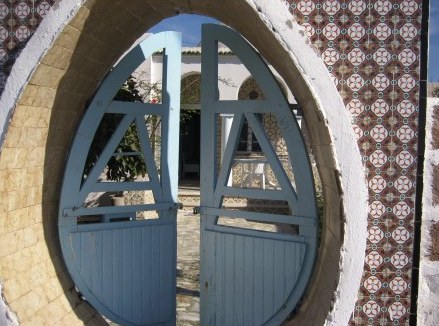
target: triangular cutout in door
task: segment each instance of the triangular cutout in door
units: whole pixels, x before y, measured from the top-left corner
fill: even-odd
[[[94,137],[87,159],[83,175],[83,182],[81,192],[85,206],[95,205],[96,197],[99,201],[99,206],[110,205],[109,196],[113,193],[113,199],[117,199],[118,194],[123,201],[117,205],[139,205],[151,203],[161,195],[157,189],[148,185],[151,181],[158,183],[157,167],[159,162],[155,161],[153,153],[154,148],[151,144],[157,136],[152,120],[160,118],[152,115],[132,116],[115,113],[107,113],[103,117]],[[99,190],[105,188],[107,191],[102,199]],[[125,195],[121,197],[122,191],[128,187],[129,191],[125,191]],[[138,217],[145,216],[145,212],[139,212]]]
[[[202,67],[203,71],[202,90],[202,154],[203,160],[201,168],[201,301],[201,324],[218,325],[250,324],[255,325],[280,325],[291,312],[303,294],[310,276],[316,252],[317,216],[312,172],[301,132],[281,88],[264,61],[249,43],[231,28],[215,25],[203,25],[202,44],[203,48]],[[224,101],[218,99],[218,55],[218,43],[226,44],[244,63],[263,91],[264,98],[260,100],[246,100]],[[245,120],[254,135],[260,148],[259,155],[273,176],[273,185],[271,189],[265,184],[255,181],[244,187],[237,184],[233,176],[239,138]],[[223,154],[219,161],[217,138],[219,133],[218,116],[230,119],[230,133]],[[272,140],[262,120],[266,117],[279,127],[280,143],[285,142],[285,157],[290,163],[283,165],[277,142]],[[277,206],[273,212],[264,211],[269,201],[283,201],[288,209],[282,213]],[[240,198],[246,201],[243,209],[226,202],[228,198]],[[273,225],[275,230],[259,229],[249,226],[249,222],[262,226]],[[284,231],[278,229],[279,224],[290,228]],[[256,202],[262,207],[250,207]],[[239,221],[247,224],[242,226]]]

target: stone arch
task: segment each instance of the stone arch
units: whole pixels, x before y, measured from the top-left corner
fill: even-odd
[[[256,82],[254,78],[251,76],[247,78],[246,78],[240,86],[238,90],[237,99],[239,100],[250,99],[255,100],[264,99],[264,96],[262,91],[259,86]]]
[[[181,81],[181,96],[183,103],[181,104],[199,104],[201,101],[201,72],[191,72],[182,76]]]
[[[291,321],[291,325],[347,324],[353,308],[362,273],[366,234],[367,198],[360,156],[347,113],[335,87],[321,59],[313,50],[303,31],[288,11],[287,3],[279,0],[170,1],[162,1],[159,7],[153,0],[135,0],[124,6],[124,2],[97,0],[67,0],[59,3],[45,19],[16,62],[7,83],[0,103],[4,139],[0,160],[3,200],[1,204],[0,235],[1,278],[4,283],[4,297],[21,322],[42,323],[61,321],[72,323],[90,323],[103,320],[76,292],[62,261],[57,238],[56,226],[59,192],[66,156],[72,138],[88,101],[108,71],[121,55],[144,31],[164,18],[183,12],[211,15],[236,29],[256,47],[281,75],[302,107],[321,175],[326,206],[321,247],[313,278],[303,302]]]

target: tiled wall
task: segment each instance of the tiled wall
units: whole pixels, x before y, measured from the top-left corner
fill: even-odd
[[[56,0],[0,0],[0,95],[2,92],[8,75],[16,58],[24,47],[27,41],[55,1]]]
[[[421,23],[421,0],[289,0],[291,12],[304,27],[316,50],[321,53],[352,117],[352,123],[367,171],[370,199],[369,230],[363,280],[351,325],[407,325],[409,317],[413,239],[418,114],[419,108],[419,66]],[[0,93],[4,88],[6,79],[17,55],[55,0],[0,0]]]
[[[322,56],[352,117],[352,123],[367,171],[370,207],[367,246],[362,284],[351,325],[407,325],[409,316],[412,260],[413,252],[414,211],[417,153],[417,136],[419,101],[419,66],[422,0],[290,0],[290,11],[304,27],[315,48]]]

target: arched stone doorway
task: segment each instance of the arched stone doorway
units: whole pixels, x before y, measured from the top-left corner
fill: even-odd
[[[11,82],[7,85],[1,105],[9,110],[15,107],[14,115],[7,131],[0,161],[8,178],[2,210],[9,237],[2,237],[1,249],[14,255],[4,265],[2,276],[5,280],[5,297],[20,321],[34,323],[55,320],[74,323],[91,323],[100,318],[76,293],[64,267],[60,256],[56,231],[56,220],[59,192],[66,155],[76,127],[89,99],[116,60],[144,30],[166,17],[183,12],[211,15],[233,27],[249,40],[281,74],[304,110],[305,119],[311,133],[310,137],[319,163],[327,208],[323,229],[322,246],[314,277],[305,300],[295,317],[298,324],[322,324],[328,318],[341,324],[346,324],[352,309],[362,270],[364,245],[356,242],[358,234],[365,234],[366,204],[366,187],[358,176],[362,174],[361,161],[347,115],[321,59],[315,54],[298,26],[280,1],[196,1],[185,3],[170,1],[162,2],[159,7],[154,1],[134,1],[129,4],[99,0],[62,2],[45,20],[25,50],[22,59],[16,62]],[[19,193],[17,184],[28,189],[25,194]],[[27,55],[36,59],[24,65]],[[339,274],[339,263],[344,270]],[[328,284],[328,273],[332,275]]]

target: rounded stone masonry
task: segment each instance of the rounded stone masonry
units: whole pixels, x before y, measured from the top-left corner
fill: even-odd
[[[361,159],[348,115],[322,60],[313,50],[303,31],[288,11],[286,2],[275,0],[168,1],[134,0],[129,2],[98,0],[65,0],[58,3],[43,21],[14,65],[0,102],[4,139],[0,160],[0,191],[3,196],[0,206],[0,279],[4,284],[4,297],[21,324],[100,324],[106,323],[97,312],[79,297],[63,263],[56,230],[59,194],[67,153],[76,129],[87,103],[111,67],[130,45],[150,27],[167,17],[182,13],[196,13],[214,17],[235,29],[251,42],[281,75],[303,109],[304,117],[319,170],[324,192],[325,210],[321,243],[314,273],[303,302],[288,325],[347,325],[354,306],[363,268],[366,235],[367,193]]]

